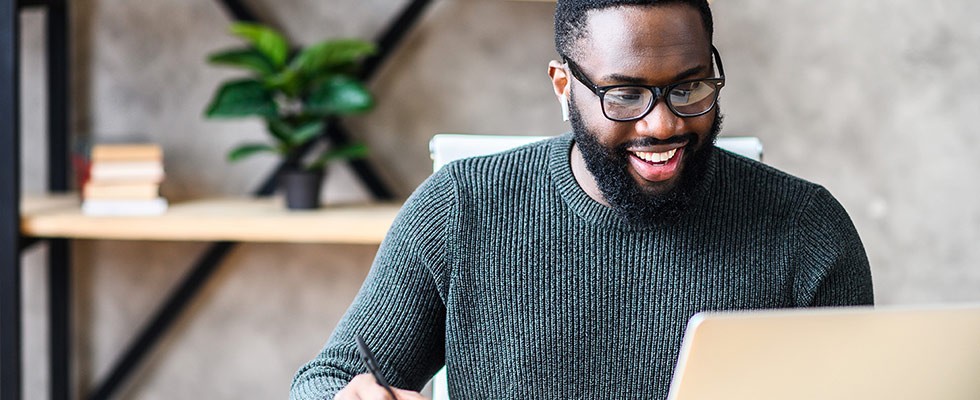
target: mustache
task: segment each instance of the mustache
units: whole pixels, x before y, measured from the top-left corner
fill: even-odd
[[[674,136],[667,139],[660,139],[652,137],[646,137],[629,141],[617,146],[617,150],[620,152],[625,153],[627,148],[634,147],[674,144],[687,142],[687,147],[696,148],[699,140],[697,135],[693,133],[688,133],[680,135]]]

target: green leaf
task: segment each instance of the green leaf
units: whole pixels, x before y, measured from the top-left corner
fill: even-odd
[[[276,90],[281,90],[289,96],[294,97],[298,96],[302,88],[303,82],[300,75],[297,71],[287,68],[276,74],[269,77],[264,80],[264,83],[268,88]]]
[[[267,128],[271,134],[275,137],[277,141],[283,144],[289,144],[291,140],[290,138],[294,135],[294,129],[286,122],[278,118],[267,118]]]
[[[260,24],[239,22],[232,24],[231,29],[232,33],[250,42],[258,51],[269,59],[275,68],[280,68],[285,65],[289,50],[289,44],[282,35],[275,30]]]
[[[274,100],[271,92],[267,90],[261,82],[249,79],[225,82],[219,89],[206,111],[206,116],[210,118],[219,117],[233,117],[252,116],[275,117],[278,113],[278,107]]]
[[[307,101],[307,112],[318,115],[329,115],[350,114],[367,111],[374,106],[372,95],[359,81],[347,76],[336,76],[318,85],[311,93]]]
[[[318,136],[323,131],[324,123],[321,121],[315,121],[301,126],[291,133],[291,143],[294,145],[301,145]]]
[[[326,163],[334,159],[357,159],[366,157],[368,153],[368,149],[367,146],[361,143],[355,143],[325,152],[312,163],[308,169],[313,170],[322,168]]]
[[[275,74],[276,70],[270,61],[263,54],[252,48],[246,48],[242,49],[234,49],[212,54],[208,58],[208,62],[212,64],[238,67],[254,71],[264,77]]]
[[[325,71],[330,72],[331,68],[348,65],[361,58],[375,53],[377,49],[373,43],[355,39],[341,39],[324,41],[310,46],[306,48],[296,56],[290,66],[291,69],[296,69],[311,77],[315,77]]]
[[[235,162],[257,153],[264,152],[278,153],[277,149],[271,146],[264,144],[251,143],[242,145],[232,150],[228,155],[228,161]]]

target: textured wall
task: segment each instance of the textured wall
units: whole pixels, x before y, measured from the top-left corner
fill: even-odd
[[[722,101],[727,115],[725,133],[760,135],[770,164],[827,186],[851,214],[870,254],[879,304],[907,304],[980,300],[980,209],[977,200],[980,145],[971,118],[980,108],[978,61],[980,3],[964,0],[930,3],[910,0],[874,1],[779,1],[715,1],[716,37],[729,79]],[[262,180],[274,160],[258,158],[234,165],[222,161],[227,150],[240,141],[265,138],[258,122],[203,121],[201,112],[219,81],[235,73],[203,64],[206,53],[235,43],[225,32],[228,20],[214,2],[195,0],[132,2],[120,0],[73,1],[75,131],[94,140],[141,136],[164,144],[169,177],[162,190],[172,201],[211,195],[243,195]],[[347,121],[352,131],[371,145],[384,177],[405,196],[429,173],[426,140],[437,132],[555,134],[565,130],[546,77],[546,62],[553,57],[550,4],[527,2],[442,0],[436,2],[372,86],[381,101],[373,113]],[[366,274],[375,246],[246,244],[237,248],[192,308],[125,389],[123,398],[283,398],[294,370],[319,349]],[[83,389],[105,371],[134,331],[205,246],[199,243],[165,243],[78,241],[75,256],[76,357]],[[303,44],[329,36],[373,37],[404,2],[343,0],[252,1],[248,2]],[[43,37],[43,14],[24,15],[24,187],[32,193],[43,190]],[[43,398],[46,393],[43,253],[35,251],[25,258],[27,397]],[[366,193],[342,165],[332,169],[326,192],[329,203],[368,199]]]
[[[980,108],[978,65],[980,58],[975,50],[980,44],[980,25],[976,24],[980,3],[967,1],[932,3],[913,1],[757,1],[717,2],[718,42],[725,55],[731,78],[725,94],[728,133],[756,133],[766,144],[769,163],[827,186],[848,209],[869,251],[879,304],[980,300],[980,221],[978,173],[980,148],[974,117]]]

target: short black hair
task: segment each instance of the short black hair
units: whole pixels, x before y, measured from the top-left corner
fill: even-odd
[[[671,4],[686,4],[699,11],[710,44],[713,36],[713,18],[707,0],[558,0],[555,13],[555,44],[557,52],[561,57],[566,58],[572,55],[575,42],[585,36],[586,15],[588,11],[613,7],[634,5],[645,6],[655,6]]]

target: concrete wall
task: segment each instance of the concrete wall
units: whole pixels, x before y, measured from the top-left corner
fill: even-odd
[[[980,206],[977,201],[980,144],[973,121],[980,104],[979,88],[980,2],[961,0],[933,3],[909,0],[845,1],[741,1],[716,1],[716,43],[722,52],[729,80],[723,95],[727,134],[755,134],[765,142],[767,163],[827,186],[850,212],[870,254],[879,305],[980,301]],[[73,0],[74,128],[80,137],[96,141],[124,137],[145,137],[165,145],[168,179],[162,190],[172,201],[215,195],[243,195],[260,182],[274,160],[260,157],[237,165],[224,162],[226,151],[240,141],[264,139],[261,125],[253,121],[205,121],[200,115],[217,83],[235,73],[204,65],[205,54],[236,43],[225,31],[229,20],[215,2],[195,0],[136,2],[117,0]],[[385,179],[404,197],[430,172],[427,139],[437,132],[555,134],[566,130],[546,77],[546,62],[553,57],[551,23],[552,4],[529,2],[438,0],[372,85],[380,104],[370,115],[347,120],[352,131],[369,145]],[[237,248],[188,313],[124,390],[122,398],[284,398],[294,370],[318,350],[363,280],[377,247],[369,246],[246,244]],[[75,247],[76,362],[82,391],[103,374],[150,311],[205,247],[199,243],[77,241]],[[302,44],[332,36],[374,37],[404,2],[376,0],[253,1],[248,2]],[[23,108],[24,186],[29,193],[43,191],[43,13],[24,14]],[[24,258],[27,398],[44,398],[47,394],[43,252],[34,250]],[[332,168],[325,194],[328,203],[365,200],[369,197],[343,165]]]

